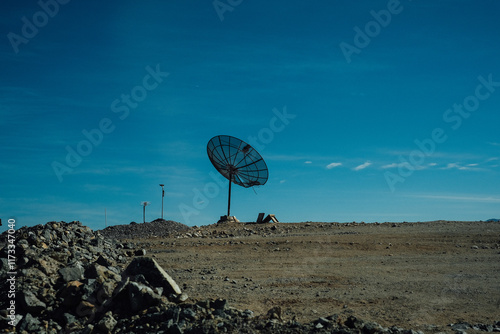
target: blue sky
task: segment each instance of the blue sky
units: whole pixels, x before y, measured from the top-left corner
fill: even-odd
[[[486,1],[290,1],[230,0],[210,1],[178,0],[166,1],[3,1],[1,5],[0,83],[0,217],[5,224],[13,216],[19,226],[39,224],[54,220],[79,220],[94,229],[104,228],[106,209],[108,225],[142,221],[142,201],[152,202],[145,211],[148,222],[161,216],[161,183],[165,184],[164,217],[190,225],[212,224],[227,211],[227,186],[209,162],[205,144],[215,135],[231,135],[252,143],[268,163],[270,177],[266,185],[252,189],[233,186],[232,213],[243,221],[254,221],[259,212],[274,213],[280,221],[378,221],[481,220],[500,216],[500,65],[500,40],[499,1]]]

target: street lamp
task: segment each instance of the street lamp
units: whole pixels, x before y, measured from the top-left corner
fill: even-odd
[[[150,202],[141,202],[141,204],[143,207],[143,223],[145,223],[145,212],[146,206],[150,204]]]
[[[164,184],[160,184],[160,185],[162,189],[162,204],[161,215],[161,219],[163,219],[163,206],[164,190]]]

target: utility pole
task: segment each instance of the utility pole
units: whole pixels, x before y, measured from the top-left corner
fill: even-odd
[[[141,202],[141,204],[143,207],[143,223],[145,223],[145,214],[146,206],[150,204],[150,202]]]
[[[161,215],[161,219],[163,219],[163,207],[164,191],[164,184],[160,184],[160,185],[162,189],[162,200]]]

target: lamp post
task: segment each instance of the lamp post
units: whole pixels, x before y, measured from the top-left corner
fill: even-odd
[[[160,184],[160,185],[162,189],[162,202],[161,215],[161,219],[163,219],[163,207],[164,191],[164,184]]]
[[[145,214],[146,206],[150,204],[150,202],[141,202],[141,204],[143,207],[143,223],[145,223]]]

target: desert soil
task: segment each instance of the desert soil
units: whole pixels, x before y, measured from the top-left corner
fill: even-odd
[[[264,314],[274,306],[281,306],[283,320],[296,319],[302,323],[333,314],[353,314],[366,321],[374,321],[384,326],[396,326],[422,330],[426,332],[450,331],[449,323],[463,322],[492,324],[500,319],[500,222],[450,222],[438,221],[421,223],[377,224],[300,223],[254,224],[230,223],[200,227],[166,238],[129,239],[143,249],[163,266],[190,297],[195,299],[224,298],[234,307],[253,310],[256,314]]]

